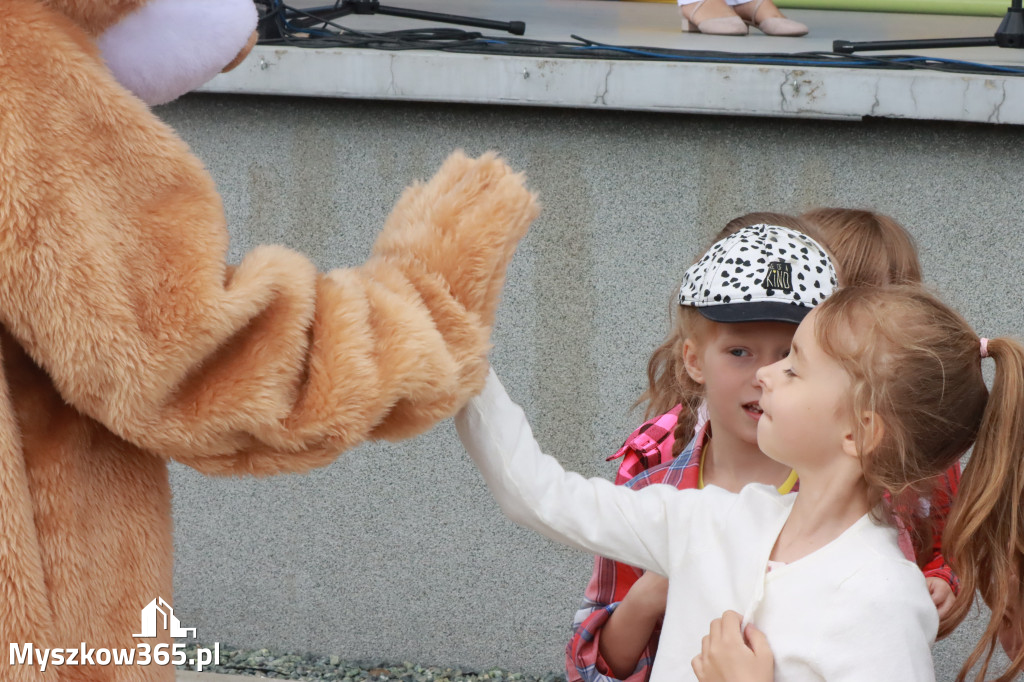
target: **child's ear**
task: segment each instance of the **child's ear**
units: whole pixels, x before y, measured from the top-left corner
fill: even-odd
[[[843,435],[843,449],[845,454],[858,458],[873,451],[880,443],[884,435],[885,428],[883,420],[876,412],[866,411],[861,414],[859,424],[850,423],[850,428]],[[858,444],[858,435],[862,441]]]
[[[705,381],[703,377],[702,356],[699,347],[692,339],[688,338],[684,341],[683,348],[683,361],[687,374],[698,384],[703,385]]]

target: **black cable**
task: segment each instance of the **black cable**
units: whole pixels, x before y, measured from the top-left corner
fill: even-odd
[[[742,53],[612,45],[572,35],[573,41],[546,41],[490,35],[454,28],[427,28],[378,32],[357,31],[290,6],[282,0],[257,0],[257,7],[262,6],[260,24],[260,44],[320,48],[362,48],[397,51],[408,50],[428,50],[458,53],[581,59],[610,59],[624,61],[654,61],[688,63],[722,63],[816,67],[909,70],[923,69],[946,72],[988,75],[1024,75],[1024,68],[916,55],[883,55],[843,54],[832,52],[774,53]],[[299,27],[290,22],[299,18],[317,19],[314,25]],[[336,8],[342,3],[335,0]]]

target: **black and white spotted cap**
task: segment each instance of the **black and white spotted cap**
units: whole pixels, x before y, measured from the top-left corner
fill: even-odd
[[[746,227],[715,243],[684,275],[679,295],[679,305],[696,307],[706,318],[720,322],[777,321],[799,323],[810,310],[830,295],[837,287],[836,271],[827,253],[815,240],[795,230],[775,225],[758,224]]]

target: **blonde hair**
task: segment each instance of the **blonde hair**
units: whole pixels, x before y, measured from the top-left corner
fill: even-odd
[[[801,217],[815,224],[831,251],[841,284],[849,286],[882,286],[896,284],[916,284],[922,281],[921,268],[913,238],[900,223],[888,216],[868,210],[845,208],[820,207],[803,213]],[[934,514],[907,513],[908,518],[903,519],[919,563],[923,567],[933,556],[938,519]],[[945,482],[944,476],[919,486],[928,499],[932,499],[932,492]]]
[[[800,217],[816,225],[832,253],[841,284],[845,286],[875,286],[919,283],[922,279],[921,268],[914,240],[902,225],[889,216],[867,210],[821,207],[806,212]]]
[[[883,519],[893,514],[904,518],[923,493],[921,488],[974,447],[944,532],[943,551],[962,583],[951,613],[940,625],[939,636],[945,636],[961,622],[973,604],[977,589],[992,612],[990,624],[958,674],[958,682],[965,680],[969,670],[982,661],[976,680],[985,679],[1004,619],[1021,632],[1023,614],[1019,576],[1024,576],[1024,465],[1024,347],[1012,339],[994,339],[988,342],[988,354],[995,362],[995,378],[990,396],[982,376],[979,338],[965,319],[928,292],[917,286],[844,288],[818,307],[815,334],[823,349],[840,363],[851,377],[850,415],[870,414],[881,422],[881,437],[874,443],[872,426],[856,419],[861,431],[857,436],[870,497]],[[997,680],[1007,682],[1024,669],[1024,650]],[[890,494],[889,509],[883,509],[883,493]]]
[[[667,412],[680,403],[683,407],[674,433],[673,456],[678,455],[689,441],[697,419],[697,412],[703,399],[703,387],[691,378],[685,369],[683,347],[688,338],[701,349],[715,330],[716,322],[707,319],[694,307],[678,305],[675,290],[669,303],[670,331],[648,360],[648,387],[632,407],[646,404],[644,419]],[[790,215],[770,212],[752,212],[731,220],[714,238],[713,244],[748,226],[760,224],[778,225],[799,231],[822,243],[816,229],[804,220]]]

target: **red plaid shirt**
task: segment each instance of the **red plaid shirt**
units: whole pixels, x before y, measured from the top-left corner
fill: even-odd
[[[707,421],[700,426],[695,436],[676,458],[671,457],[675,428],[682,406],[678,406],[671,411],[646,422],[630,435],[617,453],[608,459],[624,458],[614,482],[636,489],[659,483],[672,485],[679,489],[698,488],[702,450],[707,434]],[[566,670],[568,682],[615,682],[599,650],[601,631],[615,609],[643,573],[640,569],[596,555],[592,576],[586,588],[583,601],[575,616],[572,628],[573,635],[566,648]],[[941,553],[942,528],[960,480],[960,466],[958,462],[947,471],[931,502],[921,506],[926,515],[935,514],[933,557],[922,569],[926,577],[939,577],[949,583],[955,594],[960,585]],[[656,653],[660,632],[659,622],[633,672],[622,682],[647,682]]]

